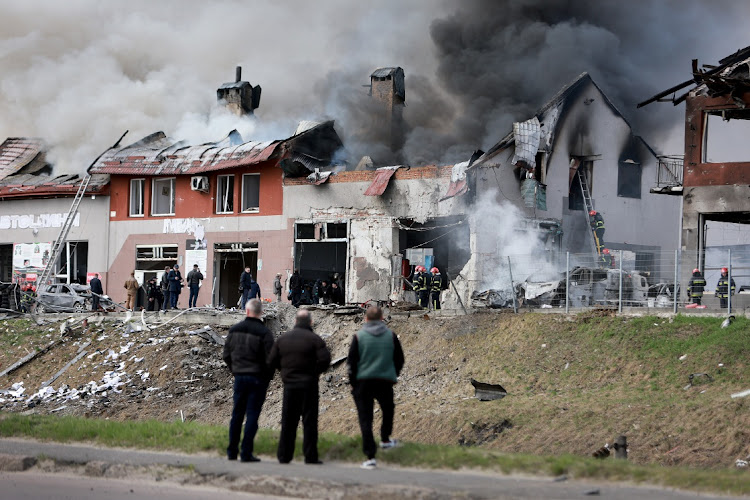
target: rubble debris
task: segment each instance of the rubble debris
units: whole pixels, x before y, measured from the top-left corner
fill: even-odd
[[[223,346],[225,341],[223,337],[217,334],[210,326],[207,325],[202,328],[198,330],[188,332],[189,335],[196,335],[210,342]]]
[[[346,306],[340,306],[333,310],[333,314],[338,315],[346,315],[359,314],[364,312],[363,308],[357,305],[350,305]]]
[[[735,317],[734,315],[731,315],[728,317],[722,322],[721,327],[722,328],[728,328],[731,324],[734,321]]]
[[[481,401],[490,401],[504,398],[507,394],[507,392],[500,384],[492,384],[480,382],[472,378],[470,379],[471,383],[475,390],[475,397]]]
[[[738,468],[747,468],[748,466],[749,465],[747,460],[737,459],[735,462],[735,466]]]
[[[627,459],[628,453],[627,451],[628,447],[627,443],[627,439],[625,435],[619,435],[615,440],[613,447],[615,451],[615,458],[620,459]]]
[[[40,386],[44,387],[48,386],[52,383],[64,373],[71,366],[77,362],[87,354],[87,351],[83,350],[91,343],[88,342],[79,348],[78,354],[71,360],[67,363],[56,373],[49,379],[43,382]]]
[[[707,380],[709,382],[713,382],[713,378],[710,374],[706,373],[694,373],[689,375],[689,383],[692,387],[692,385],[697,385],[697,379],[703,378]]]
[[[347,361],[346,360],[348,356],[344,356],[334,359],[330,362],[330,366],[331,368],[335,368],[345,361]]]
[[[474,291],[471,296],[472,307],[479,308],[508,308],[513,306],[515,296],[514,293],[508,290],[493,289],[480,292]]]
[[[0,372],[0,377],[11,373],[24,365],[39,356],[45,353],[54,347],[61,342],[61,340],[57,340],[52,342],[46,346],[42,348],[37,351],[31,353],[9,367],[2,372]]]
[[[731,394],[731,398],[734,399],[741,398],[745,397],[750,396],[750,389],[743,391],[737,393]]]
[[[602,447],[593,452],[592,455],[594,458],[603,459],[608,458],[610,455],[610,448],[608,443]]]

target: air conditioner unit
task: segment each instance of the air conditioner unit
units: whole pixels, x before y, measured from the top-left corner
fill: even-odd
[[[191,190],[195,191],[208,192],[209,190],[209,181],[208,177],[204,176],[191,176]]]

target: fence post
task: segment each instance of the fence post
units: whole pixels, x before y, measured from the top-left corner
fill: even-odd
[[[677,298],[679,288],[678,279],[678,274],[679,250],[675,250],[674,273],[673,301],[673,313],[676,314],[678,309],[678,305]]]
[[[566,282],[565,289],[566,293],[565,300],[565,313],[568,314],[569,312],[569,292],[570,270],[570,254],[569,250],[566,254]]]
[[[732,268],[731,249],[728,249],[728,265],[727,288],[727,315],[729,316],[731,315],[732,293],[731,285],[732,281]]]
[[[622,314],[623,306],[622,294],[623,288],[623,268],[622,261],[623,251],[619,249],[619,286],[618,301],[619,303],[618,308],[618,312]]]
[[[508,258],[509,272],[511,284],[511,291],[513,299],[513,305],[514,313],[517,313],[518,311],[517,305],[515,288],[512,275],[512,270],[511,259],[509,255]]]

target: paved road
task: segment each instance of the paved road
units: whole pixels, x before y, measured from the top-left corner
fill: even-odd
[[[44,474],[36,472],[19,472],[15,473],[0,473],[0,498],[18,500],[101,500],[117,500],[156,499],[163,500],[196,500],[221,498],[223,500],[259,500],[268,499],[289,500],[285,497],[273,497],[243,493],[237,493],[217,488],[193,486],[183,486],[139,480],[105,479],[57,474]]]
[[[269,457],[258,463],[230,462],[215,455],[189,455],[173,453],[104,448],[80,445],[67,445],[12,439],[0,439],[0,453],[19,456],[44,456],[69,463],[102,462],[146,467],[159,464],[174,466],[191,466],[197,474],[225,478],[235,489],[240,482],[244,484],[244,490],[262,494],[301,497],[303,490],[308,497],[339,498],[350,496],[371,496],[382,491],[381,498],[398,496],[409,498],[430,490],[434,499],[461,496],[473,498],[574,499],[586,498],[586,494],[598,490],[599,497],[615,500],[629,500],[633,498],[678,500],[689,499],[725,499],[730,497],[706,495],[655,488],[570,480],[557,482],[547,478],[532,478],[485,473],[420,470],[382,466],[376,470],[362,470],[352,464],[328,463],[322,466],[313,466],[296,463],[281,465]],[[21,484],[21,478],[28,474],[38,474],[34,468],[28,472],[4,473],[0,478],[0,497],[4,497],[4,486],[11,478]],[[140,498],[131,494],[130,498]],[[179,498],[199,498],[183,496]]]

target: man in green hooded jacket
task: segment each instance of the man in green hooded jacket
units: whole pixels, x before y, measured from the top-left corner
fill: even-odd
[[[374,400],[378,400],[382,413],[382,423],[380,433],[380,447],[386,449],[396,446],[397,441],[390,438],[393,426],[394,408],[393,386],[396,382],[404,363],[404,354],[397,336],[384,324],[381,307],[370,305],[365,314],[365,325],[353,337],[347,360],[349,371],[349,379],[358,414],[363,441],[363,451],[367,458],[361,467],[365,469],[373,469],[377,467],[375,458],[377,449],[372,430],[373,422]]]

